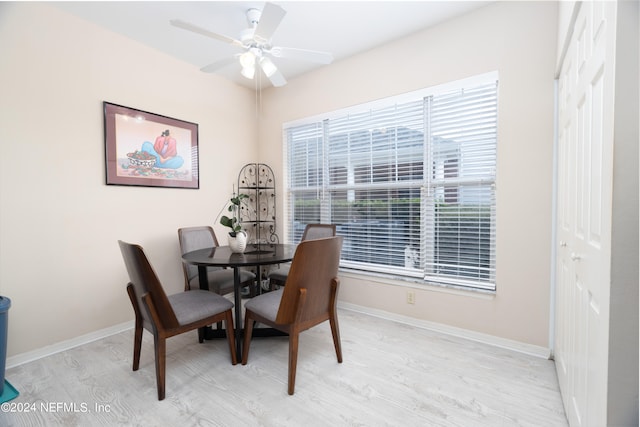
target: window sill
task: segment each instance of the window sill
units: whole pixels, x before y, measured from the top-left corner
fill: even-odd
[[[340,276],[361,280],[365,280],[387,285],[415,288],[428,291],[446,293],[455,295],[466,296],[490,300],[494,299],[496,295],[496,291],[470,288],[452,285],[424,281],[423,279],[375,272],[369,272],[348,268],[341,267],[339,270]]]

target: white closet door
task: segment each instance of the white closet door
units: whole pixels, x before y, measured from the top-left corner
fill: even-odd
[[[606,418],[609,315],[613,154],[614,62],[616,2],[582,2],[573,27],[573,33],[559,75],[558,196],[558,231],[555,359],[565,408],[571,426],[606,426]]]

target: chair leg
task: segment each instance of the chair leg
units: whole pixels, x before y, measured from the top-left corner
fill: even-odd
[[[297,361],[299,338],[299,332],[291,330],[289,336],[289,355],[288,378],[288,392],[289,396],[294,394],[295,382],[297,366]]]
[[[277,286],[282,287],[286,283],[279,280],[270,279],[269,283],[270,289],[270,291],[275,291]]]
[[[229,345],[230,352],[232,365],[237,365],[237,359],[235,339],[235,333],[233,325],[233,318],[231,310],[228,310],[225,315],[226,333]]]
[[[261,286],[258,280],[259,279],[256,279],[256,283],[252,283],[248,285],[249,289],[249,298],[253,298],[260,294],[260,290],[259,287]]]
[[[165,383],[166,361],[166,342],[165,338],[156,336],[154,340],[155,348],[155,358],[157,385],[158,396],[158,400],[164,400],[165,396]]]
[[[330,323],[334,344],[335,349],[337,357],[338,363],[342,363],[343,360],[342,355],[341,342],[339,329],[337,315],[335,312],[330,315]]]
[[[205,332],[205,327],[201,327],[203,328],[198,328],[198,339],[199,343],[203,343],[204,342]]]
[[[143,329],[142,325],[136,322],[134,335],[134,343],[133,366],[133,371],[137,371],[139,368],[140,356],[141,352]]]
[[[244,336],[244,340],[242,352],[242,365],[246,365],[248,358],[249,348],[251,340],[253,328],[255,322],[250,318],[249,312],[245,312],[245,319],[244,332],[243,330]]]
[[[127,288],[127,293],[133,307],[135,316],[134,343],[133,365],[132,368],[133,371],[137,371],[139,369],[139,365],[142,341],[143,331],[143,322],[142,317],[139,310],[137,299],[133,285],[130,283],[128,283]]]

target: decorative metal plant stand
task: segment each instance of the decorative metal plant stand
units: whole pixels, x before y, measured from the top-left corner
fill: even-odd
[[[238,191],[249,196],[243,204],[240,211],[240,219],[243,229],[248,234],[248,245],[262,245],[272,243],[279,243],[279,239],[276,233],[276,191],[274,174],[271,168],[267,165],[259,163],[249,163],[242,168],[238,176]]]
[[[270,251],[270,244],[279,243],[279,238],[276,232],[276,189],[274,173],[268,165],[259,163],[251,163],[245,165],[240,171],[238,177],[238,192],[250,196],[241,204],[240,215],[240,220],[243,229],[247,234],[247,246],[244,252],[257,251],[266,253]],[[261,269],[259,267],[255,273],[261,277],[260,283],[263,290],[268,289],[267,276],[269,267]]]

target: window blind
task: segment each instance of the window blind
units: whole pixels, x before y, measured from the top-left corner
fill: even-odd
[[[329,218],[323,218],[321,214],[321,202],[324,198],[323,176],[324,155],[323,142],[323,125],[321,121],[287,129],[286,134],[288,152],[287,156],[288,188],[287,194],[288,242],[299,243],[306,224],[315,223],[330,222]]]
[[[389,271],[389,267],[414,270],[420,265],[405,263],[405,252],[412,248],[416,254],[419,250],[420,232],[420,189],[423,180],[424,134],[422,130],[424,119],[424,107],[422,99],[418,101],[350,114],[340,118],[329,120],[327,124],[328,140],[328,167],[329,177],[327,188],[330,201],[330,219],[338,225],[338,231],[344,238],[342,257],[342,265],[377,271]]]
[[[493,82],[479,87],[465,88],[429,98],[427,146],[431,169],[427,177],[427,194],[425,200],[424,230],[427,244],[422,247],[425,258],[425,280],[491,289],[495,288],[495,182],[497,126],[497,84]]]
[[[363,271],[409,277],[423,281],[495,290],[495,189],[497,110],[497,83],[495,77],[480,83],[453,85],[455,89],[416,93],[351,108],[302,122],[285,125],[287,184],[287,221],[289,242],[298,242],[307,223],[336,223],[338,234],[344,236],[341,266]]]

